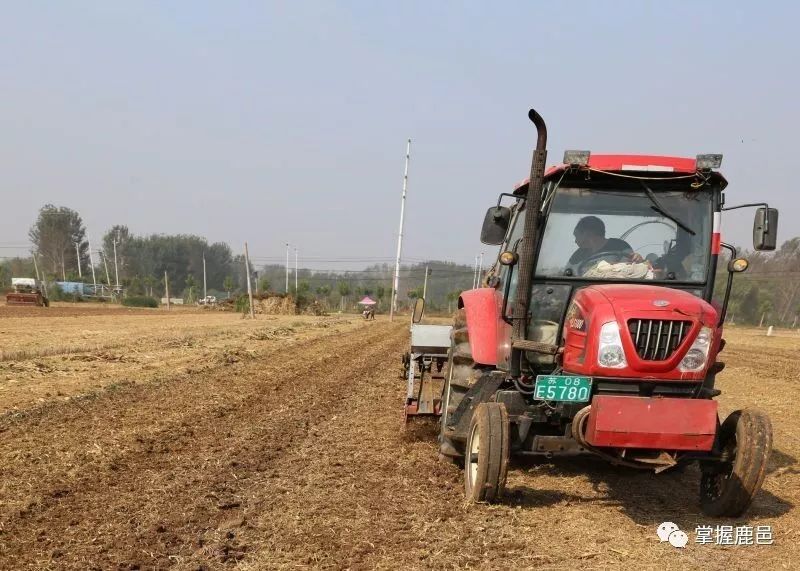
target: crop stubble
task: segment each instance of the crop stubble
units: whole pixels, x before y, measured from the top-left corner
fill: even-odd
[[[109,386],[84,398],[26,405],[0,419],[0,567],[45,569],[224,568],[259,569],[317,567],[343,568],[456,567],[496,568],[529,567],[663,567],[665,563],[687,567],[782,567],[798,557],[800,525],[794,506],[800,497],[797,474],[797,408],[788,397],[798,381],[794,336],[768,340],[752,331],[731,331],[725,357],[730,366],[718,379],[725,411],[755,403],[771,413],[775,427],[775,450],[764,489],[744,521],[707,519],[697,509],[697,471],[656,476],[618,469],[590,460],[523,463],[510,472],[507,501],[496,506],[464,504],[459,470],[436,461],[433,426],[419,426],[405,434],[400,431],[403,384],[396,371],[407,340],[407,323],[363,322],[317,327],[325,319],[290,325],[267,322],[218,331],[216,358],[169,376],[162,370],[145,382]],[[688,546],[684,551],[657,542],[655,526],[668,519],[690,532],[699,524],[773,525],[776,545],[745,547]],[[202,346],[180,348],[201,355]]]

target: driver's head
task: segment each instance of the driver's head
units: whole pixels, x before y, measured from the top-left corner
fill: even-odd
[[[583,248],[594,250],[602,246],[605,242],[605,226],[602,220],[595,216],[586,216],[579,220],[573,232],[577,246]]]

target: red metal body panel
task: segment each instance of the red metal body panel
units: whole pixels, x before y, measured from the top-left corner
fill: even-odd
[[[631,448],[661,450],[687,450],[710,451],[713,445],[717,427],[717,402],[712,400],[597,395],[593,399],[587,423],[586,439],[589,444],[598,447]]]
[[[496,296],[496,290],[492,288],[479,288],[461,292],[459,305],[465,309],[470,346],[473,359],[476,363],[488,365],[496,365],[498,360],[498,325],[500,321],[500,312]]]
[[[6,305],[44,306],[42,295],[38,293],[18,293],[15,292],[6,294]]]
[[[629,155],[625,154],[615,155],[591,154],[589,160],[588,167],[592,169],[615,172],[636,171],[633,167],[640,166],[642,171],[672,169],[668,171],[680,174],[690,174],[696,172],[696,159],[692,158],[649,155]],[[548,168],[545,174],[545,179],[559,175],[566,169],[568,165],[560,164]],[[714,172],[710,175],[721,182],[723,188],[728,185],[726,180],[719,172]],[[528,178],[515,185],[515,192],[527,187]]]
[[[702,325],[715,329],[715,342],[709,355],[708,364],[714,363],[716,349],[721,332],[716,328],[718,313],[715,308],[703,300],[685,291],[650,285],[605,284],[586,287],[575,294],[573,302],[579,309],[582,319],[574,323],[568,320],[564,329],[564,344],[563,367],[566,372],[588,376],[629,378],[638,380],[689,381],[703,380],[706,370],[688,373],[680,372],[677,367],[694,341]],[[634,318],[683,320],[692,322],[691,329],[670,359],[662,361],[650,361],[639,358],[627,325],[628,320]],[[608,368],[600,366],[597,362],[599,332],[602,324],[617,321],[627,366],[623,368]],[[661,308],[652,303],[657,300],[668,304]],[[582,327],[573,327],[579,323]]]

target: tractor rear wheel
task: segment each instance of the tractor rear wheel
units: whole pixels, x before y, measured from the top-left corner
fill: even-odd
[[[440,447],[440,457],[460,464],[464,455],[463,442],[459,442],[451,437],[452,431],[448,429],[447,422],[458,407],[474,380],[475,376],[475,371],[466,327],[456,318],[455,328],[452,334],[452,342],[448,362],[448,370],[442,396],[439,439]]]
[[[720,427],[720,442],[724,463],[722,468],[711,468],[703,471],[701,479],[701,506],[704,513],[710,516],[721,517],[738,517],[749,507],[755,495],[762,486],[772,445],[772,427],[768,415],[753,408],[732,412]]]
[[[509,455],[509,419],[504,403],[486,402],[478,405],[472,418],[466,448],[465,469],[465,491],[467,499],[474,502],[491,502],[499,500],[503,493],[507,474]]]

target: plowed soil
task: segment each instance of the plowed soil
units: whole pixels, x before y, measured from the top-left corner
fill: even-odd
[[[41,354],[18,353],[1,361],[0,379],[0,483],[0,569],[97,569],[456,568],[755,568],[791,568],[800,558],[800,519],[794,506],[800,499],[798,414],[795,402],[800,372],[796,359],[800,338],[795,332],[767,339],[762,330],[734,330],[728,333],[727,368],[718,378],[724,412],[754,403],[771,414],[775,430],[775,448],[764,488],[745,518],[734,520],[709,519],[698,510],[698,471],[653,475],[617,468],[589,459],[517,463],[510,472],[506,500],[495,506],[464,503],[460,470],[436,460],[435,427],[421,423],[402,433],[403,382],[398,376],[400,357],[408,342],[408,323],[366,322],[355,317],[244,319],[231,315],[168,316],[155,312],[149,316],[115,316],[116,328],[129,331],[118,339],[109,333],[100,340],[116,347],[73,346],[68,352],[47,354],[48,343],[31,341]],[[655,527],[664,520],[674,521],[693,538],[696,525],[772,525],[775,543],[769,546],[719,546],[690,544],[683,550],[658,541]],[[0,320],[0,347],[25,329],[24,324]],[[82,315],[78,328],[103,331],[102,316]]]

